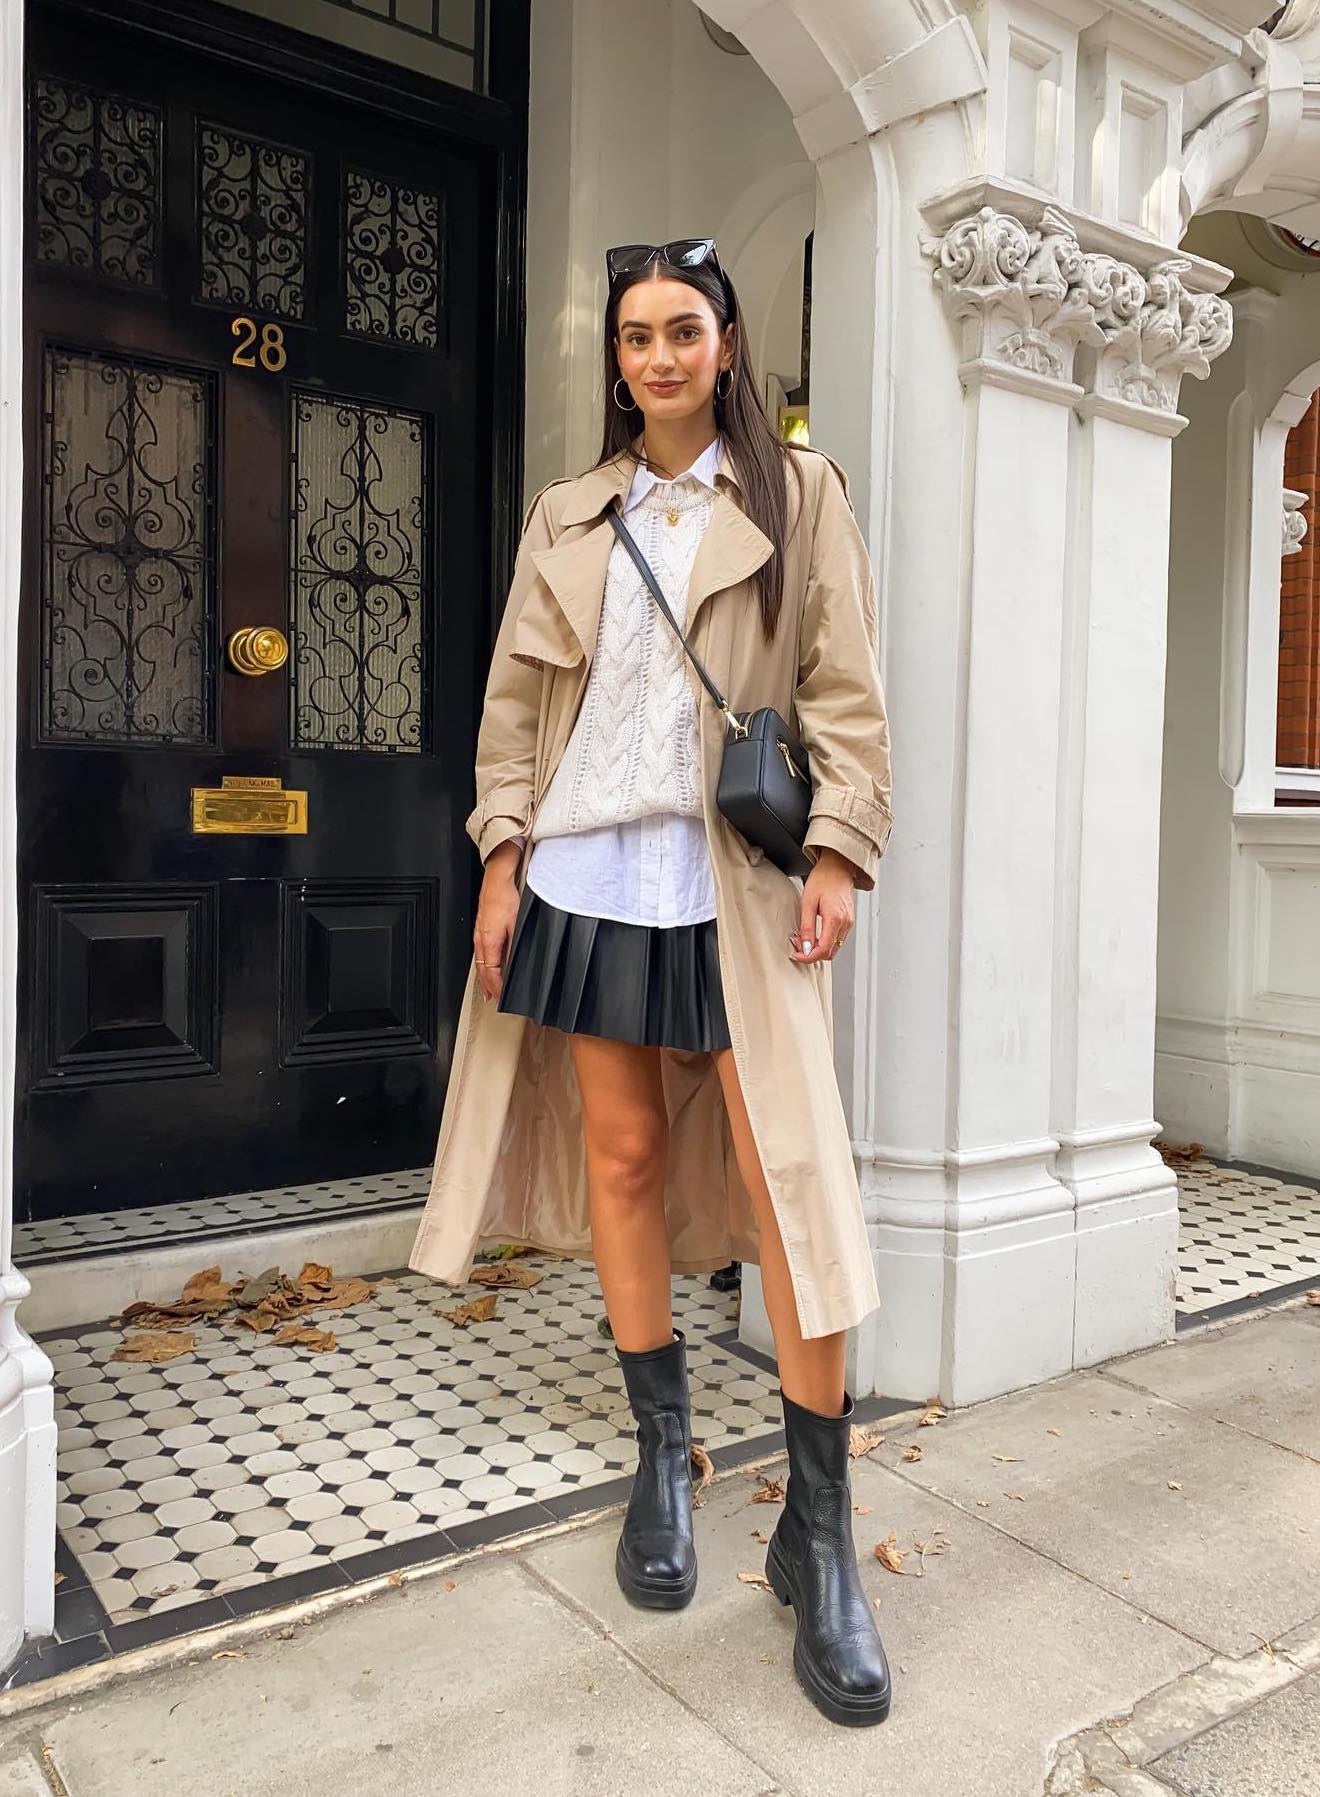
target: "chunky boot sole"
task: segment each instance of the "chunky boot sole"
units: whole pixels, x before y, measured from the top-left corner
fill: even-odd
[[[668,1580],[647,1580],[634,1575],[624,1559],[621,1541],[616,1548],[616,1577],[622,1591],[631,1602],[641,1607],[659,1609],[678,1609],[687,1605],[694,1595],[697,1582],[697,1566],[693,1567],[689,1576],[682,1581]]]
[[[778,1554],[776,1542],[772,1539],[766,1558],[766,1574],[774,1594],[783,1606],[792,1605],[799,1626],[794,1645],[794,1668],[800,1684],[819,1710],[831,1721],[847,1726],[870,1726],[885,1721],[890,1709],[891,1692],[887,1690],[880,1696],[863,1697],[841,1690],[814,1664],[804,1650],[795,1590],[790,1572]]]

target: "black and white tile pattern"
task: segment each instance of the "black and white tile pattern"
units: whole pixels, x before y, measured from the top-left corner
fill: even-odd
[[[1286,1174],[1216,1163],[1205,1156],[1177,1168],[1180,1221],[1176,1309],[1182,1319],[1282,1293],[1292,1287],[1320,1284],[1320,1186]]]
[[[304,1573],[405,1542],[420,1542],[508,1512],[527,1510],[531,1527],[549,1518],[544,1505],[617,1477],[635,1462],[633,1427],[612,1345],[596,1327],[603,1310],[593,1266],[536,1258],[544,1279],[531,1290],[501,1289],[495,1319],[460,1329],[441,1316],[460,1296],[417,1274],[396,1273],[362,1306],[315,1316],[339,1341],[331,1353],[278,1345],[219,1324],[194,1325],[196,1350],[162,1366],[142,1366],[109,1360],[123,1333],[105,1325],[42,1341],[56,1368],[60,1434],[58,1526],[112,1622],[119,1622],[240,1590],[276,1575]],[[737,1300],[696,1279],[675,1280],[675,1318],[688,1337],[695,1437],[710,1449],[775,1430],[780,1422],[776,1374],[749,1360],[733,1340]]]
[[[15,1225],[13,1252],[15,1263],[23,1267],[205,1240],[269,1232],[314,1221],[339,1222],[350,1216],[385,1213],[417,1206],[427,1195],[431,1170],[426,1168],[252,1192],[191,1202],[118,1210]]]

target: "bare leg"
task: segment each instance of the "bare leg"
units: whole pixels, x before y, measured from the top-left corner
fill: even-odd
[[[761,1250],[760,1272],[777,1354],[782,1391],[794,1402],[823,1416],[838,1417],[843,1412],[845,1335],[842,1331],[804,1341],[801,1334],[790,1275],[781,1237],[741,1091],[734,1055],[732,1050],[716,1051],[715,1058],[729,1116],[739,1171],[751,1197],[758,1224]]]
[[[668,1148],[668,1120],[664,1103],[659,1050],[582,1034],[570,1035],[570,1048],[582,1106],[593,1253],[616,1347],[637,1353],[669,1343],[673,1337],[670,1276],[670,1249],[664,1209],[664,1188]]]

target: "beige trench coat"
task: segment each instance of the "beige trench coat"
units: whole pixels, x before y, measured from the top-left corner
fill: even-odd
[[[735,711],[773,705],[798,730],[809,756],[815,792],[805,850],[831,845],[854,861],[858,888],[871,890],[891,826],[889,734],[879,673],[877,591],[841,469],[817,449],[792,449],[803,478],[801,515],[791,478],[783,610],[772,646],[765,643],[751,577],[774,549],[742,508],[737,470],[726,447],[716,479],[717,497],[691,572],[685,616],[689,640]],[[879,1305],[847,1127],[833,1064],[831,964],[791,962],[787,938],[798,921],[803,881],[780,871],[723,819],[714,800],[726,725],[689,662],[684,664],[699,706],[704,818],[714,874],[721,974],[736,1067],[791,1271],[801,1332],[808,1339],[850,1327]],[[408,1265],[447,1283],[464,1283],[481,1241],[521,1242],[592,1260],[581,1113],[566,1033],[497,1009],[480,991],[473,957],[464,991],[430,1192]],[[528,831],[578,715],[594,652],[613,533],[605,510],[630,484],[633,464],[623,455],[585,474],[550,483],[529,508],[488,677],[475,764],[477,802],[465,825],[483,861],[501,841]],[[692,1273],[760,1258],[755,1214],[738,1170],[720,1082],[711,1053],[662,1049],[670,1148],[665,1199],[673,1269]],[[515,877],[523,889],[526,851]]]

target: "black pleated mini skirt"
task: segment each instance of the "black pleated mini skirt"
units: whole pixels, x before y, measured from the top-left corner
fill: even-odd
[[[496,1008],[521,1014],[542,1025],[642,1045],[705,1051],[731,1048],[720,970],[716,919],[670,927],[649,926],[579,914],[553,906],[525,883]]]

